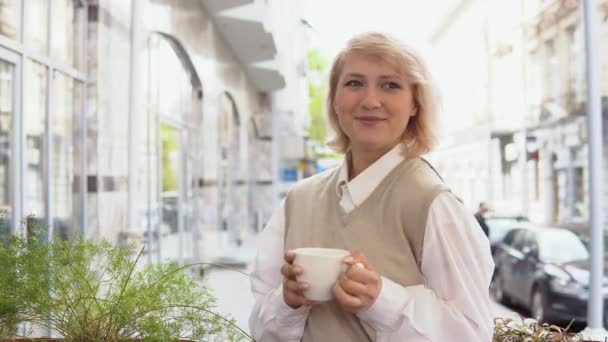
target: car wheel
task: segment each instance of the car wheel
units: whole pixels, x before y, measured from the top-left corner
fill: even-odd
[[[546,318],[546,315],[544,301],[544,296],[540,288],[536,287],[534,290],[532,295],[530,309],[532,318],[540,322],[545,322]]]
[[[505,304],[508,301],[506,296],[504,292],[504,286],[503,282],[502,277],[500,273],[496,273],[491,283],[490,287],[490,291],[495,301]]]

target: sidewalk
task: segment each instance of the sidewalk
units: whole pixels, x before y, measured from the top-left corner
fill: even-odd
[[[230,316],[236,320],[238,326],[244,330],[249,332],[248,319],[249,315],[254,305],[254,298],[251,292],[249,277],[236,271],[214,267],[207,267],[204,279],[205,282],[212,291],[213,295],[217,298],[217,312],[226,315]],[[205,261],[223,264],[237,268],[241,271],[249,274],[252,270],[254,259],[255,261],[257,236],[245,236],[241,247],[230,246],[220,233],[215,233],[209,237],[204,246],[206,250],[203,255],[205,256]]]

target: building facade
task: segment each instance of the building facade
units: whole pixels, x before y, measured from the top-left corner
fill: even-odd
[[[232,1],[204,0],[98,0],[32,1],[11,0],[0,3],[0,134],[2,138],[0,166],[0,206],[7,216],[1,234],[24,232],[26,226],[40,223],[56,235],[66,238],[81,234],[93,239],[104,238],[118,242],[134,241],[146,244],[146,255],[149,262],[165,259],[187,262],[211,257],[206,246],[238,245],[244,235],[256,230],[269,216],[273,208],[272,120],[274,91],[293,92],[288,66],[296,55],[286,55],[282,50],[292,50],[297,40],[287,41],[272,20],[277,2],[248,0]],[[293,16],[283,16],[283,23],[297,22]],[[297,111],[300,104],[293,104],[286,110]]]
[[[479,118],[459,134],[452,133],[461,123],[454,125],[443,138],[443,148],[436,154],[438,163],[450,179],[461,178],[470,179],[469,188],[458,186],[467,180],[455,179],[456,189],[472,208],[481,200],[488,201],[497,213],[525,214],[535,221],[568,226],[586,222],[588,218],[588,149],[583,30],[581,19],[580,0],[560,0],[512,1],[504,2],[464,0],[457,3],[435,33],[435,46],[445,53],[455,54],[467,62],[458,64],[463,71],[447,70],[453,73],[462,73],[460,79],[467,89],[472,81],[465,75],[474,76],[474,84],[484,84],[488,86],[458,91],[454,89],[457,83],[446,86],[444,93],[446,99],[444,116],[466,117],[462,122],[470,122],[472,118]],[[600,46],[608,40],[608,2],[602,0],[598,2]],[[608,93],[608,59],[600,58],[602,66],[602,91],[605,121]],[[455,32],[442,29],[442,26],[463,27],[461,37],[454,37]],[[468,153],[453,153],[472,145],[466,141],[479,136],[475,146],[471,146]],[[482,55],[488,62],[477,61]],[[605,151],[608,139],[604,132]],[[463,41],[471,45],[462,48]],[[475,108],[476,103],[486,104]],[[449,46],[449,41],[459,46]],[[457,102],[448,100],[455,97]]]
[[[438,148],[429,156],[444,179],[469,208],[473,209],[478,201],[487,200],[489,196],[490,162],[488,105],[489,69],[486,42],[487,24],[484,20],[485,7],[483,1],[451,1],[449,6],[440,15],[437,27],[433,30],[430,40],[435,55],[432,60],[436,63],[430,66],[440,91],[441,111],[439,119],[440,135]]]

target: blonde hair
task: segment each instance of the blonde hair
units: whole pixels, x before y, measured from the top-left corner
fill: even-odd
[[[436,127],[435,123],[437,114],[438,102],[436,91],[431,82],[427,68],[423,60],[415,51],[396,40],[384,34],[378,33],[365,33],[356,36],[349,40],[346,46],[334,59],[330,73],[329,86],[329,91],[326,104],[326,109],[329,122],[336,134],[328,143],[329,147],[338,152],[344,153],[350,149],[350,140],[340,127],[334,104],[338,83],[347,57],[352,54],[361,54],[376,57],[386,63],[394,65],[403,73],[412,88],[415,115],[410,118],[401,140],[405,146],[403,153],[407,156],[416,156],[430,152],[436,144]]]

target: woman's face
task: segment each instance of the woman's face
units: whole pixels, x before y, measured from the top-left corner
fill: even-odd
[[[400,142],[410,117],[414,111],[414,104],[411,86],[397,68],[384,62],[380,58],[358,54],[351,54],[345,58],[343,69],[338,81],[334,103],[334,109],[337,114],[340,127],[349,138],[353,152],[362,151],[387,151]]]

